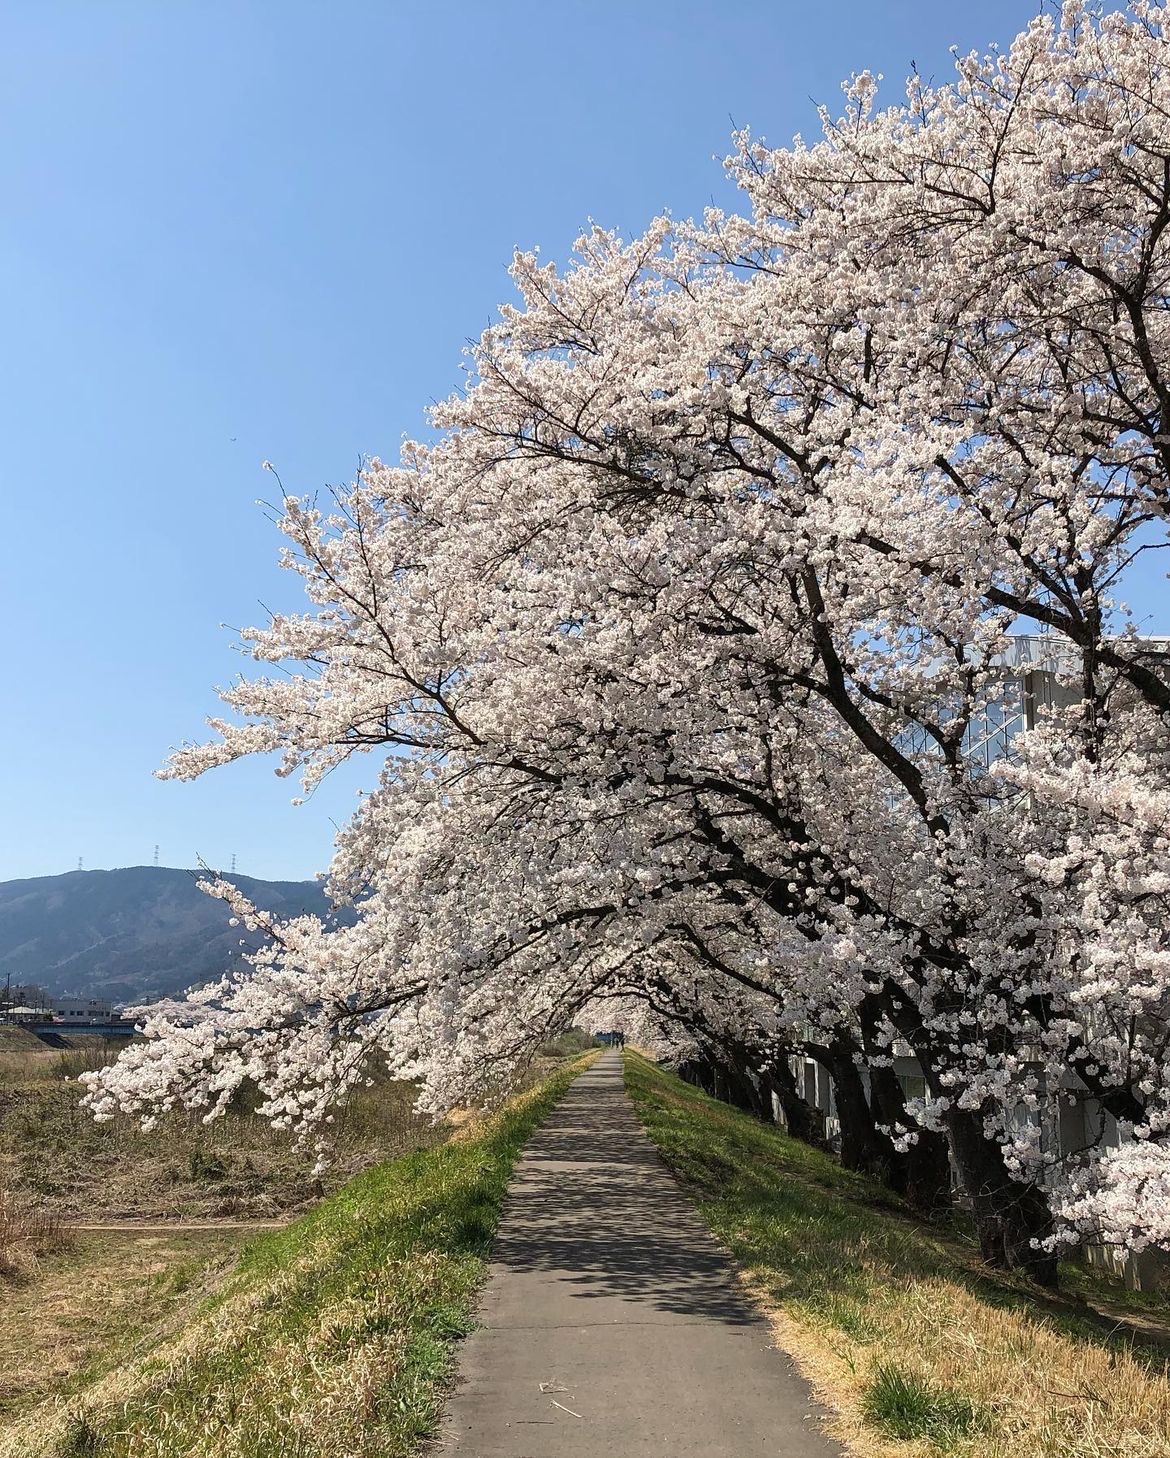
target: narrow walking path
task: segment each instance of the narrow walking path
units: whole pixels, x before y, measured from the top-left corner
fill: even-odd
[[[784,1355],[771,1347],[768,1328],[743,1298],[730,1264],[661,1163],[623,1089],[620,1055],[610,1050],[579,1078],[521,1156],[501,1224],[477,1330],[462,1346],[458,1386],[448,1408],[441,1451],[467,1458],[638,1458],[650,1454],[680,1458],[833,1458],[841,1450],[820,1433],[810,1394]]]
[[[94,1223],[64,1223],[69,1232],[106,1233],[160,1233],[171,1234],[187,1232],[244,1231],[260,1232],[284,1228],[295,1217],[287,1216],[278,1219],[232,1220],[188,1220],[178,1217],[168,1220],[147,1221],[134,1219],[109,1221]]]

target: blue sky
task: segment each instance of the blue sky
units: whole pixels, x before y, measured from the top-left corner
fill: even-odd
[[[228,630],[296,601],[296,586],[275,568],[278,537],[254,502],[274,489],[259,463],[269,457],[297,494],[349,479],[361,452],[394,456],[401,435],[421,430],[425,405],[457,385],[462,350],[509,294],[505,268],[515,244],[561,259],[588,217],[634,232],[663,207],[683,216],[730,197],[719,166],[734,119],[778,143],[816,130],[815,101],[838,102],[840,78],[865,66],[884,73],[892,96],[913,59],[928,77],[950,72],[948,49],[1007,42],[1036,9],[1010,0],[829,0],[825,3],[479,0],[339,0],[339,4],[228,0],[4,0],[0,65],[0,267],[5,345],[0,361],[0,477],[7,545],[0,585],[7,634],[5,711],[0,717],[0,879],[149,862],[157,842],[162,864],[210,863],[262,876],[305,877],[327,865],[334,828],[376,766],[327,783],[305,807],[290,806],[295,787],[258,762],[229,767],[192,785],[159,784],[150,775],[174,743],[200,736],[214,688],[243,668]]]

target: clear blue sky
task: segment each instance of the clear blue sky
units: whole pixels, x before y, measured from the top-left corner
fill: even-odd
[[[883,72],[893,95],[913,59],[927,76],[950,72],[948,49],[1007,42],[1035,10],[1035,0],[826,0],[818,5],[770,0],[553,0],[340,0],[333,4],[286,0],[3,0],[0,71],[0,286],[4,293],[0,396],[0,476],[6,543],[0,585],[7,641],[0,735],[0,878],[148,862],[157,841],[162,864],[191,865],[196,855],[258,876],[305,877],[328,864],[334,820],[348,816],[357,779],[327,784],[306,807],[289,806],[295,788],[258,761],[220,771],[190,786],[150,778],[171,745],[200,735],[214,687],[243,667],[222,624],[243,625],[295,600],[295,585],[275,568],[277,537],[254,502],[274,488],[259,463],[270,457],[295,493],[348,479],[362,451],[394,457],[401,434],[421,430],[423,407],[456,386],[462,349],[509,293],[504,267],[517,243],[561,259],[587,217],[634,232],[663,207],[685,216],[729,195],[719,167],[733,119],[778,143],[816,130],[814,101],[838,102],[840,78],[865,66]]]

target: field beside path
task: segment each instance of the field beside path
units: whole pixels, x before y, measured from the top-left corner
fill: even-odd
[[[123,1045],[91,1039],[67,1049],[47,1048],[30,1037],[26,1045],[0,1044],[0,1195],[16,1208],[54,1217],[62,1224],[137,1221],[273,1220],[301,1211],[369,1165],[430,1144],[443,1136],[442,1128],[413,1113],[414,1088],[375,1072],[373,1086],[360,1089],[330,1129],[330,1166],[323,1179],[314,1174],[315,1152],[297,1147],[293,1137],[252,1114],[253,1099],[240,1095],[224,1116],[205,1125],[201,1111],[172,1111],[145,1134],[135,1119],[124,1115],[99,1125],[80,1104],[79,1074],[112,1062]]]
[[[197,1230],[178,1226],[144,1231],[119,1229],[70,1235],[67,1246],[43,1257],[33,1277],[0,1285],[0,1434],[44,1402],[75,1392],[117,1351],[131,1355],[139,1344],[148,1344],[160,1325],[180,1323],[230,1270],[250,1232],[248,1226]]]
[[[1062,1269],[1064,1290],[1055,1296],[985,1271],[960,1221],[939,1225],[922,1222],[881,1186],[843,1170],[833,1159],[691,1087],[633,1052],[625,1054],[625,1082],[647,1132],[714,1232],[739,1262],[753,1294],[772,1320],[774,1334],[836,1417],[830,1429],[858,1458],[928,1458],[938,1452],[984,1458],[1169,1458],[1170,1441],[1170,1302],[1161,1296],[1135,1295],[1074,1265]]]
[[[179,1220],[114,1220],[107,1228],[84,1230],[81,1222],[57,1226],[55,1239],[0,1281],[0,1458],[179,1458],[189,1454],[233,1458],[391,1458],[414,1452],[440,1411],[452,1342],[467,1329],[510,1171],[521,1146],[592,1055],[577,1057],[583,1040],[571,1038],[547,1049],[528,1075],[535,1082],[492,1115],[453,1120],[430,1130],[424,1145],[366,1168],[277,1230],[257,1235],[261,1221],[205,1219],[192,1201]],[[392,1108],[401,1111],[403,1089],[390,1088]]]
[[[133,1117],[121,1115],[99,1125],[81,1105],[80,1074],[111,1063],[126,1044],[82,1037],[66,1048],[48,1047],[24,1030],[0,1027],[0,1182],[0,1204],[66,1229],[77,1224],[256,1221],[272,1223],[303,1212],[365,1168],[433,1145],[448,1136],[451,1125],[413,1112],[416,1089],[371,1063],[369,1085],[358,1088],[327,1130],[327,1167],[318,1174],[316,1149],[299,1147],[293,1135],[254,1115],[255,1095],[242,1091],[223,1115],[206,1124],[201,1110],[176,1110],[163,1115],[147,1133]],[[526,1084],[540,1080],[593,1041],[576,1031],[540,1045],[525,1075]]]

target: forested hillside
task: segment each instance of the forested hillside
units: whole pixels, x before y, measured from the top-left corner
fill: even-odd
[[[78,991],[120,1002],[134,1002],[180,991],[220,975],[246,949],[241,940],[255,946],[256,938],[229,924],[231,913],[223,902],[201,893],[193,871],[159,867],[85,871],[0,883],[0,982],[36,983],[51,992]],[[306,912],[325,914],[328,904],[323,890],[316,882],[268,882],[243,875],[232,878],[259,907],[283,917]]]

